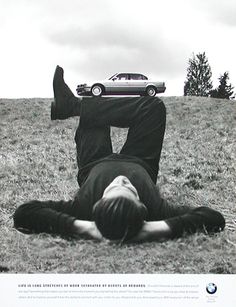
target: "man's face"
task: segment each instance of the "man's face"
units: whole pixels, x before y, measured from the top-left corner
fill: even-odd
[[[123,176],[118,176],[110,183],[104,191],[103,196],[103,198],[112,198],[121,197],[119,196],[125,197],[131,200],[139,200],[139,196],[137,191],[136,189],[131,183],[127,177]]]

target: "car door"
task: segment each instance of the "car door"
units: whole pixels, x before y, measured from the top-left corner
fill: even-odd
[[[140,94],[138,93],[144,92],[146,88],[147,78],[144,76],[140,74],[129,74],[129,83],[130,91],[133,93]]]
[[[107,94],[126,94],[130,92],[129,78],[129,74],[127,73],[119,73],[110,78],[104,82],[105,90]]]
[[[128,74],[124,73],[119,73],[121,74],[117,74],[116,78],[114,80],[114,85],[113,83],[114,91],[119,94],[125,93],[129,90],[129,86],[128,82],[129,77]]]
[[[105,87],[106,93],[111,94],[122,94],[127,92],[128,84],[128,74],[124,73],[119,73],[121,74],[117,74],[110,78],[104,83]]]

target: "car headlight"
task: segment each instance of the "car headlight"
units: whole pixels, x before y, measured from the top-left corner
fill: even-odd
[[[84,84],[80,84],[76,87],[79,88],[86,87],[87,85],[85,82]]]

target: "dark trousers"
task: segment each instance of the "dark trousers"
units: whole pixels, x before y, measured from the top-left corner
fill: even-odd
[[[129,128],[128,132],[127,139],[122,148],[120,154],[136,157],[147,163],[157,178],[160,158],[165,131],[166,115],[166,111],[163,101],[156,97],[122,97],[120,98],[83,98],[82,102],[79,127],[76,132],[75,139],[77,150],[77,160],[79,169],[86,167],[90,163],[107,157],[112,154],[112,146],[110,134],[110,126],[125,128]]]

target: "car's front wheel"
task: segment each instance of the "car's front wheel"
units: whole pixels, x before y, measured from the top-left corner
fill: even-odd
[[[146,94],[151,97],[154,97],[155,96],[157,92],[155,87],[153,86],[148,86],[146,90]]]
[[[93,85],[91,91],[92,95],[95,97],[100,97],[102,95],[103,91],[103,89],[101,85],[97,84],[95,85]]]

